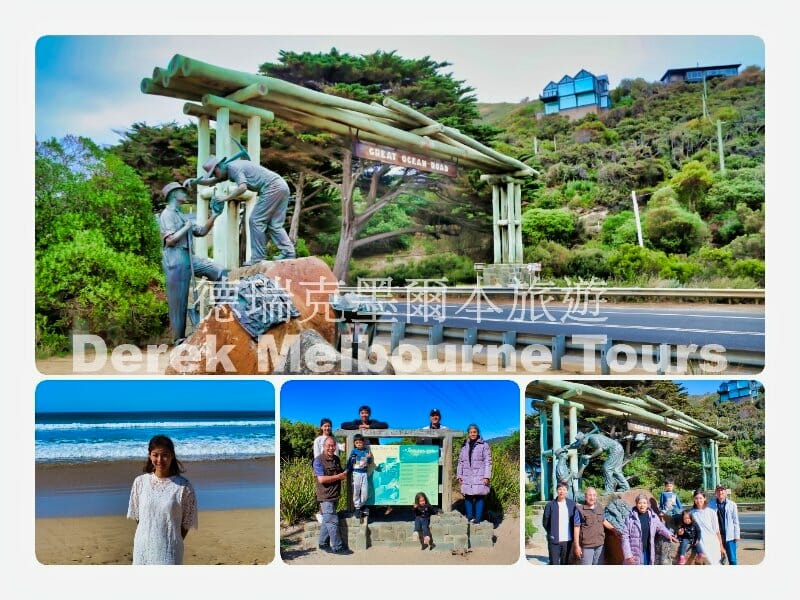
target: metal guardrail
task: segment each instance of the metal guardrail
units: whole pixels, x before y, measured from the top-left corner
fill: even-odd
[[[403,321],[377,321],[376,326],[377,333],[389,334],[389,353],[393,352],[405,339],[423,339],[429,347],[443,343],[447,339],[456,341],[466,347],[473,347],[477,344],[487,343],[495,345],[500,365],[504,368],[512,363],[511,353],[535,345],[546,347],[551,355],[550,369],[560,371],[565,358],[584,358],[586,347],[562,334],[553,336],[482,329],[475,327],[463,327],[445,326],[439,322],[414,324]],[[595,356],[595,365],[599,364],[600,374],[610,375],[612,371],[608,356],[613,346],[624,345],[633,348],[639,360],[647,358],[652,365],[659,366],[652,374],[666,374],[661,368],[662,362],[668,362],[670,366],[676,365],[679,357],[677,349],[669,344],[646,343],[607,338],[605,343],[596,345]],[[764,353],[752,351],[729,351],[724,354],[727,365],[743,369],[748,372],[757,372],[764,368]],[[691,352],[683,357],[689,371],[703,372],[701,366],[707,360],[698,352]],[[668,361],[662,354],[669,353]],[[472,354],[468,353],[465,359],[471,358]]]
[[[467,297],[480,293],[500,298],[504,296],[511,298],[522,296],[562,296],[566,298],[641,297],[693,299],[691,298],[716,298],[763,301],[765,297],[765,289],[711,288],[660,288],[583,286],[565,287],[551,287],[538,285],[530,287],[424,286],[388,287],[340,287],[340,293],[350,292],[363,294],[368,293],[378,294],[381,298],[434,295],[452,297]]]

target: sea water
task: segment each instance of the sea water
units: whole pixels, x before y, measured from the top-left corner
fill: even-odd
[[[118,461],[146,461],[148,440],[156,434],[166,435],[175,442],[176,454],[186,467],[192,461],[209,461],[213,472],[213,460],[234,459],[235,463],[223,462],[213,476],[202,479],[193,478],[191,467],[185,474],[197,491],[199,508],[207,510],[274,507],[274,486],[272,473],[265,473],[271,464],[248,460],[275,456],[275,417],[273,412],[216,412],[147,412],[37,413],[35,417],[35,457],[37,464],[61,465]],[[87,483],[40,486],[37,481],[36,517],[103,515],[125,512],[132,481],[126,483],[95,481]]]

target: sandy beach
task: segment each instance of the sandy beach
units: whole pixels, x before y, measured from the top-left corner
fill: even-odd
[[[199,511],[199,528],[188,533],[185,543],[185,564],[198,565],[254,565],[271,563],[275,554],[275,544],[274,509],[239,509],[239,510]],[[37,518],[35,536],[36,558],[40,563],[58,565],[123,565],[132,563],[132,546],[136,523],[119,516],[56,518]]]
[[[143,461],[109,461],[89,463],[36,465],[36,503],[35,548],[37,560],[44,564],[131,564],[132,544],[136,523],[125,518],[131,483],[142,470]],[[185,564],[268,564],[275,556],[274,457],[240,460],[184,461],[185,475],[192,483],[198,495],[199,529],[190,531],[186,539]]]

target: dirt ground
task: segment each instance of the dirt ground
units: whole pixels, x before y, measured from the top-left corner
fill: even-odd
[[[417,564],[434,565],[507,565],[519,562],[521,537],[520,520],[517,516],[506,515],[502,522],[494,529],[495,545],[491,548],[476,548],[464,553],[456,551],[430,551],[417,548],[403,548],[374,546],[364,550],[356,551],[350,556],[337,556],[318,550],[315,546],[311,548],[299,548],[300,536],[297,531],[285,530],[281,532],[281,555],[284,562],[289,565],[343,565],[348,564],[371,565],[413,565]]]

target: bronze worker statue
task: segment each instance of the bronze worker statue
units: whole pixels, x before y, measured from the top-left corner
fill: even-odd
[[[178,346],[185,338],[186,323],[189,289],[195,275],[205,277],[213,281],[218,281],[228,276],[228,270],[211,260],[194,256],[192,240],[193,236],[205,236],[212,228],[215,220],[222,211],[223,203],[212,199],[212,213],[205,225],[200,226],[181,212],[180,206],[188,201],[188,196],[184,187],[176,182],[171,182],[162,188],[162,193],[167,201],[167,205],[159,216],[159,225],[162,242],[162,267],[165,273],[170,325],[172,329],[174,343]]]
[[[582,476],[583,472],[590,461],[605,452],[606,458],[603,464],[603,472],[605,480],[604,487],[604,493],[610,493],[629,490],[630,486],[622,471],[624,459],[624,450],[621,444],[615,440],[599,432],[595,431],[587,434],[578,433],[574,441],[567,448],[575,448],[579,449],[588,448],[595,448],[592,452],[582,454],[580,460],[581,465],[578,472],[578,478]]]

